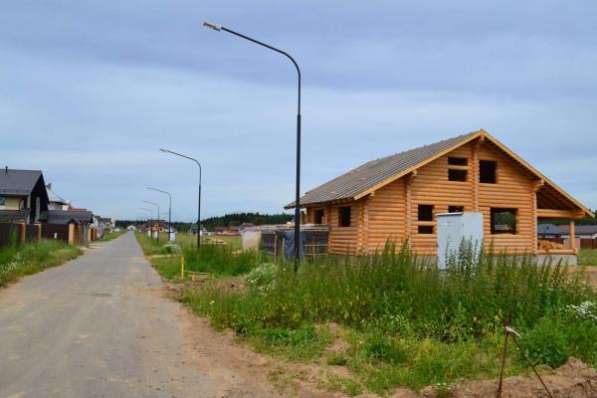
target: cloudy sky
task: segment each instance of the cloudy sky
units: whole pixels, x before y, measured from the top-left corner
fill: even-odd
[[[41,169],[58,194],[103,215],[132,218],[142,216],[143,199],[167,203],[161,195],[144,189],[151,185],[174,193],[174,219],[190,220],[195,216],[196,170],[191,162],[159,153],[158,147],[167,147],[200,158],[204,168],[204,216],[217,215],[232,211],[278,212],[292,199],[294,186],[295,72],[287,60],[278,55],[222,32],[218,33],[201,27],[202,20],[211,20],[286,49],[293,54],[303,68],[304,191],[370,159],[481,128],[486,129],[590,207],[597,208],[597,4],[594,0],[565,2],[548,0],[506,1],[314,1],[60,0],[3,0],[0,17],[0,164],[14,168]]]

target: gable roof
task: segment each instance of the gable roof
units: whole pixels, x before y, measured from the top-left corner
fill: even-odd
[[[510,150],[483,129],[477,131],[458,136],[382,158],[368,162],[307,192],[300,200],[300,206],[306,206],[321,203],[338,202],[350,200],[357,200],[394,181],[446,154],[459,147],[479,138],[486,139],[514,159],[539,179],[552,187],[588,215],[592,215],[590,210],[563,190],[528,163]],[[294,208],[295,202],[289,204],[284,208]]]
[[[370,189],[389,178],[400,174],[420,164],[426,160],[469,141],[476,137],[474,132],[437,142],[433,144],[420,147],[368,162],[306,193],[300,200],[300,205],[305,205],[349,199],[354,199],[357,195]],[[286,208],[294,207],[294,202],[286,206]]]
[[[42,172],[39,170],[26,170],[4,169],[0,169],[0,194],[11,195],[29,195],[33,190],[39,179],[42,178]]]
[[[45,219],[48,224],[58,224],[65,225],[73,222],[77,224],[85,223],[89,223],[93,222],[93,216],[92,212],[85,210],[48,210],[45,215]]]

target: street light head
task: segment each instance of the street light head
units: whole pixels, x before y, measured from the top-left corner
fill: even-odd
[[[160,151],[163,152],[167,153],[170,152],[168,149],[163,148],[159,148]]]
[[[215,24],[208,22],[204,21],[203,24],[203,26],[211,29],[217,31],[221,31],[221,25]]]

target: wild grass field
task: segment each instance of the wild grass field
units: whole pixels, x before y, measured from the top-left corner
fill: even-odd
[[[417,390],[430,385],[447,386],[462,379],[492,378],[498,375],[503,339],[503,327],[505,320],[522,334],[521,342],[525,355],[535,363],[548,367],[557,367],[573,356],[597,367],[597,297],[581,271],[573,273],[559,265],[538,266],[528,258],[522,261],[506,256],[489,256],[476,259],[465,249],[457,259],[452,259],[448,271],[442,271],[411,254],[407,249],[388,245],[384,253],[354,258],[328,256],[315,262],[301,264],[298,273],[294,273],[292,264],[274,263],[258,252],[244,252],[220,246],[205,246],[199,253],[191,247],[182,248],[194,268],[217,276],[201,287],[185,289],[181,300],[199,315],[208,317],[215,328],[233,330],[238,338],[259,351],[286,359],[348,369],[350,376],[328,378],[323,387],[354,395],[366,390],[383,395],[399,385]],[[521,352],[511,350],[505,374],[519,374],[529,368]],[[246,285],[237,289],[222,288],[222,279],[230,275],[244,275]],[[170,269],[157,261],[156,268],[168,277]]]
[[[17,245],[16,244],[0,247],[0,288],[17,280],[23,276],[36,273],[50,267],[59,265],[80,255],[82,252],[80,248],[76,246],[69,245],[61,241],[53,240],[42,240],[38,242]]]

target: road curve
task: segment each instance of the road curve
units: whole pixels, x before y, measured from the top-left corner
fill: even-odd
[[[131,232],[113,241],[96,244],[81,257],[66,264],[29,277],[0,291],[0,398],[43,397],[77,398],[86,397],[220,397],[215,380],[195,366],[195,360],[183,333],[180,320],[182,310],[179,304],[162,297],[162,281],[142,255],[142,251]]]

